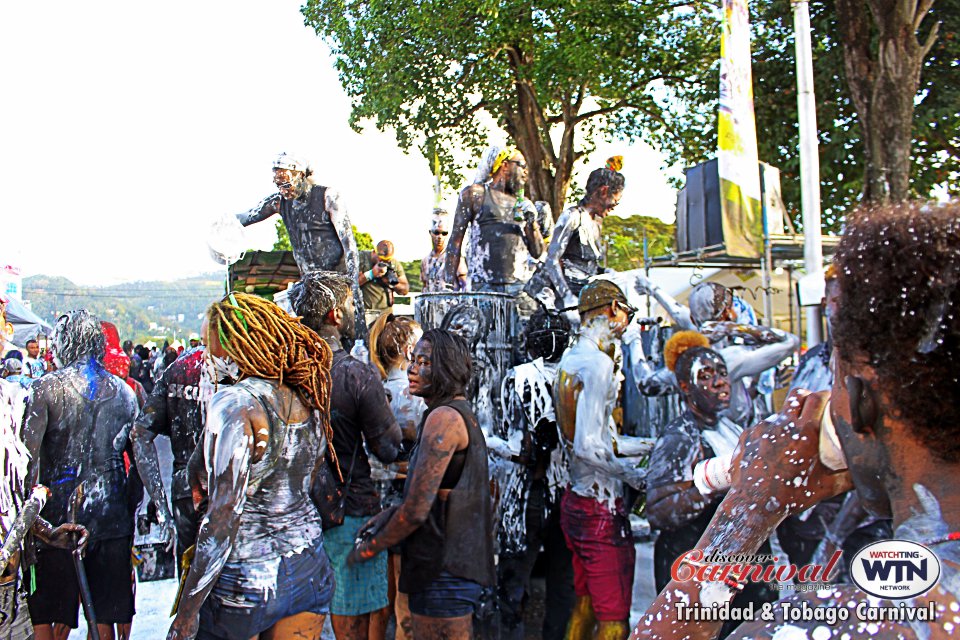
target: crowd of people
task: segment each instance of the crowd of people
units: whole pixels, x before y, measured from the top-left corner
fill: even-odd
[[[0,495],[4,534],[12,530],[33,485],[50,487],[41,518],[0,583],[2,638],[62,638],[77,625],[79,606],[100,637],[130,637],[135,604],[131,554],[135,510],[142,499],[150,500],[165,543],[176,550],[180,581],[168,638],[319,638],[327,617],[338,640],[385,637],[392,618],[396,638],[525,637],[621,640],[631,635],[655,638],[776,637],[850,638],[882,635],[927,638],[952,636],[958,617],[957,427],[960,210],[957,205],[903,205],[853,211],[826,280],[827,344],[804,354],[785,405],[773,406],[771,369],[794,363],[800,341],[788,332],[759,324],[750,306],[724,286],[702,282],[682,305],[642,272],[606,273],[602,220],[615,209],[626,186],[617,157],[590,174],[583,198],[554,221],[548,205],[524,200],[525,158],[515,149],[493,149],[463,193],[453,219],[438,209],[430,220],[431,252],[422,260],[417,319],[395,315],[392,300],[410,287],[389,241],[358,255],[344,205],[335,190],[314,184],[307,164],[284,153],[273,166],[278,192],[239,219],[249,225],[279,212],[288,229],[301,276],[288,293],[289,309],[253,295],[234,292],[211,304],[191,348],[156,357],[127,341],[121,349],[116,328],[79,309],[60,316],[51,345],[53,367],[2,383],[0,434],[7,455]],[[794,566],[819,563],[891,535],[936,549],[944,573],[939,583],[912,602],[938,611],[936,620],[837,623],[818,632],[815,622],[786,617],[784,602],[855,608],[865,594],[840,584],[842,569],[823,576],[818,590],[787,597],[776,580],[679,579],[677,567],[700,570],[687,551],[772,558],[780,548]],[[641,435],[625,428],[624,373],[640,392],[652,397],[675,394],[681,412]],[[685,617],[677,603],[758,608],[779,600],[770,618],[746,622]],[[662,350],[641,339],[647,324],[630,300],[647,295],[669,314],[672,334]],[[532,575],[543,556],[547,597],[541,630],[523,628]],[[660,596],[640,616],[633,600],[635,573],[653,575]],[[645,518],[656,535],[652,566],[637,566],[634,533]],[[170,438],[173,469],[161,465],[156,436]]]

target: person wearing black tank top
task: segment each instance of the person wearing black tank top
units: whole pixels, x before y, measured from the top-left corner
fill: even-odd
[[[489,489],[486,446],[478,424],[465,395],[471,372],[470,349],[463,339],[447,331],[436,329],[426,332],[415,348],[408,374],[410,392],[423,398],[427,406],[411,458],[402,504],[380,513],[361,528],[349,562],[364,562],[393,545],[403,542],[399,591],[408,594],[415,638],[471,638],[472,616],[479,602],[482,588],[494,585],[491,501]]]

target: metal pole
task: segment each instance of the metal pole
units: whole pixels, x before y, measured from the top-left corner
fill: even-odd
[[[808,0],[791,0],[794,17],[795,39],[797,69],[801,194],[802,215],[804,236],[804,262],[807,273],[813,273],[822,268],[821,223],[818,145],[812,59],[811,33]],[[819,306],[808,306],[807,310],[807,346],[811,347],[822,342],[821,320]]]

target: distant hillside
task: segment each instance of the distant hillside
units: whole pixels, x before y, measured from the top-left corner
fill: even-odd
[[[161,342],[165,339],[184,338],[192,332],[198,332],[201,324],[200,317],[210,303],[220,297],[224,290],[223,275],[214,273],[173,281],[134,282],[104,287],[79,287],[66,278],[40,275],[25,278],[23,282],[23,299],[29,301],[34,312],[52,325],[60,314],[70,309],[85,308],[101,318],[117,325],[122,340],[131,339],[138,343],[150,340]]]

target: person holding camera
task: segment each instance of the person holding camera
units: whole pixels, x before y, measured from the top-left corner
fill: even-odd
[[[360,268],[359,283],[363,300],[367,325],[371,324],[384,312],[392,312],[394,294],[404,295],[409,292],[409,284],[402,265],[394,256],[394,244],[388,240],[381,240],[374,251],[360,254]]]

